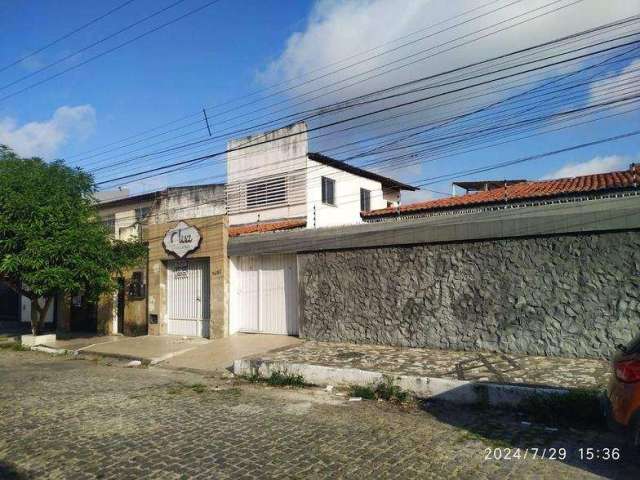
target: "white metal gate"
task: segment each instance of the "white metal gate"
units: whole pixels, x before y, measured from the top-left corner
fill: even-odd
[[[295,255],[269,255],[254,257],[237,257],[232,260],[231,296],[233,302],[231,306],[232,320],[236,331],[294,335],[298,335],[298,311],[297,266]]]
[[[209,299],[210,284],[209,275],[209,260],[172,260],[167,263],[167,284],[168,288],[167,321],[167,334],[178,335],[208,337],[209,333],[210,310]]]

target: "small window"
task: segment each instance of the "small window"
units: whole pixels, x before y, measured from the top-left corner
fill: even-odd
[[[144,219],[145,220],[148,215],[150,211],[150,207],[139,207],[135,209],[135,213],[136,221],[137,223],[141,223]]]
[[[246,202],[247,208],[254,208],[285,204],[287,196],[286,185],[286,181],[285,177],[277,177],[269,180],[249,183],[246,187]]]
[[[321,177],[322,185],[322,203],[331,205],[335,205],[335,180],[327,177]]]
[[[144,281],[143,272],[139,271],[135,271],[132,275],[130,282],[128,286],[128,295],[130,298],[139,299],[145,297],[145,286]]]
[[[371,210],[371,191],[364,189],[360,188],[360,210],[365,212]]]
[[[112,214],[105,216],[102,221],[109,233],[115,236],[116,232],[116,229],[115,214]]]

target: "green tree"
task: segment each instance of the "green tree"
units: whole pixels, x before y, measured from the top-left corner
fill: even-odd
[[[98,215],[94,200],[95,185],[92,176],[79,169],[70,168],[61,161],[48,163],[38,158],[21,158],[8,148],[0,144],[0,278],[19,294],[30,299],[32,307],[31,324],[34,336],[40,332],[53,298],[59,295],[66,296],[80,293],[95,301],[100,294],[113,291],[116,287],[115,274],[138,263],[147,251],[143,242],[125,242],[112,239]]]

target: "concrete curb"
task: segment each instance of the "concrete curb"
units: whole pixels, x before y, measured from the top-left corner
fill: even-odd
[[[107,359],[111,358],[115,360],[136,360],[142,362],[143,365],[156,366],[161,366],[162,362],[179,355],[185,353],[198,347],[194,346],[185,350],[175,352],[171,352],[161,356],[152,358],[147,358],[135,355],[115,353],[105,353],[88,350],[90,348],[101,344],[97,343],[74,349],[67,349],[57,348],[45,345],[35,345],[28,347],[32,350],[56,355],[69,354],[78,357],[97,357]],[[189,369],[194,373],[203,373],[203,370],[193,369]]]
[[[489,383],[482,383],[443,378],[398,375],[393,377],[396,384],[403,389],[412,393],[418,398],[438,400],[464,405],[483,403],[492,406],[516,406],[524,400],[537,396],[566,395],[570,390],[558,388]],[[250,375],[256,373],[268,378],[274,371],[284,371],[302,375],[307,382],[317,385],[332,385],[336,386],[359,385],[364,386],[377,383],[383,379],[383,373],[350,368],[340,368],[317,365],[271,361],[256,359],[243,359],[234,361],[233,371],[234,375]]]
[[[106,354],[95,352],[81,350],[79,351],[77,350],[72,352],[75,355],[81,358],[84,357],[98,357],[104,359],[125,360],[129,360],[140,361],[144,365],[149,365],[152,361],[138,356],[133,355],[112,353]]]
[[[35,345],[30,347],[30,350],[42,352],[56,355],[73,354],[74,352],[69,350],[56,348],[47,346],[45,345]]]

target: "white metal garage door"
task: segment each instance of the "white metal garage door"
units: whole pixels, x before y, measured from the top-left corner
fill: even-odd
[[[209,267],[208,260],[174,260],[167,263],[167,284],[168,288],[167,321],[167,333],[177,335],[209,337],[210,308],[209,303]]]
[[[255,257],[237,257],[231,260],[233,264],[231,281],[232,295],[232,316],[236,331],[294,335],[298,335],[298,312],[297,267],[295,255],[270,255]]]

